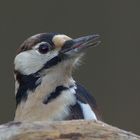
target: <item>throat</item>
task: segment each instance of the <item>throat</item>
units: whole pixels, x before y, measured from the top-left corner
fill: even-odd
[[[33,97],[31,98],[45,98],[45,100],[43,101],[45,104],[49,102],[54,98],[59,95],[62,90],[65,90],[72,85],[76,84],[75,83],[71,76],[70,69],[65,71],[62,71],[62,67],[60,72],[60,69],[54,70],[56,69],[49,71],[50,70],[45,70],[41,72],[43,73],[37,74],[23,75],[19,73],[16,73],[16,80],[18,84],[18,86],[16,86],[16,102],[18,106],[21,102],[23,102],[25,103],[32,94]],[[46,100],[47,97],[49,97],[49,100]],[[47,74],[44,73],[48,72],[47,73]]]

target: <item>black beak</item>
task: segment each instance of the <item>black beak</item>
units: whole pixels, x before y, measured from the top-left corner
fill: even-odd
[[[90,36],[86,36],[71,40],[66,41],[60,52],[60,53],[65,55],[72,56],[80,53],[84,51],[86,48],[93,47],[97,46],[101,41],[100,40],[99,41],[100,37],[99,35],[88,35]]]

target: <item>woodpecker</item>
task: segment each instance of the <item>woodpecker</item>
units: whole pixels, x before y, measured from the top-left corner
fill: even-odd
[[[15,87],[16,105],[15,117],[14,120],[17,121],[24,121],[28,122],[37,121],[52,121],[73,120],[77,119],[94,120],[99,120],[101,119],[96,102],[94,98],[82,85],[75,81],[72,77],[72,72],[78,63],[84,52],[87,48],[96,46],[100,43],[99,35],[91,35],[82,37],[75,39],[70,38],[66,35],[57,33],[40,33],[29,38],[23,42],[17,52],[14,62]]]

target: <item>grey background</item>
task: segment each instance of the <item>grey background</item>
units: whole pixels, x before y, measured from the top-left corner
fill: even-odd
[[[0,2],[0,78],[0,123],[3,123],[13,119],[15,107],[15,105],[13,71],[13,60],[16,53],[16,50],[21,43],[28,37],[37,33],[44,32],[57,32],[64,33],[72,37],[77,37],[90,34],[97,33],[101,34],[102,42],[99,47],[88,50],[86,55],[83,59],[83,65],[76,70],[74,77],[83,84],[92,92],[93,92],[101,108],[103,116],[105,122],[136,133],[140,135],[140,125],[139,121],[140,117],[140,100],[139,102],[140,94],[140,63],[139,65],[140,57],[140,0],[88,0],[73,0],[69,1],[65,0],[45,0],[37,1],[33,0],[27,1],[21,1],[17,0],[13,1],[4,0]]]

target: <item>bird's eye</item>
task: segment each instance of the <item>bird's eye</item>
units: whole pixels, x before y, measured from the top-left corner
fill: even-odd
[[[38,49],[39,52],[43,54],[47,53],[50,49],[50,45],[47,43],[43,43],[45,44],[40,44],[39,48]]]

